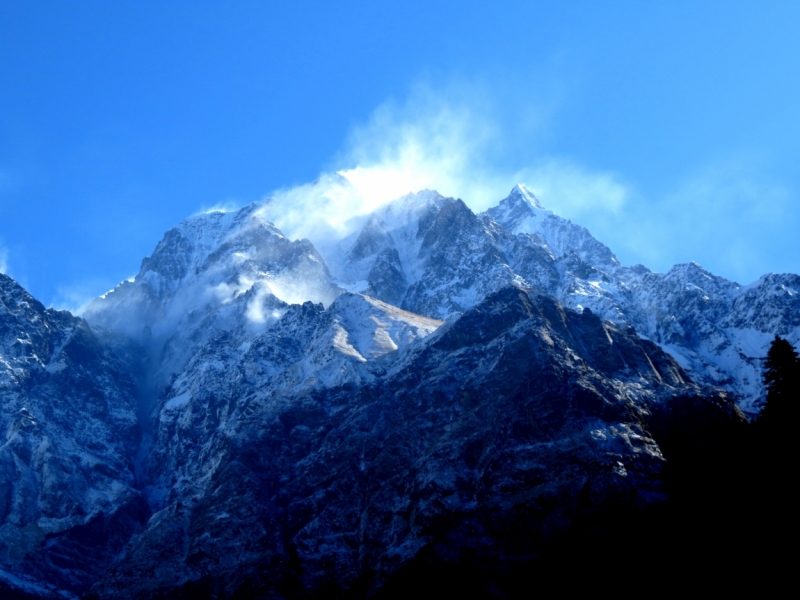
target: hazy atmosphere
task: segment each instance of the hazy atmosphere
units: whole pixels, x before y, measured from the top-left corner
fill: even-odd
[[[747,284],[767,272],[800,272],[796,233],[800,224],[800,123],[796,117],[800,94],[798,77],[800,6],[786,2],[637,3],[424,2],[269,2],[187,3],[6,1],[0,7],[0,270],[16,278],[47,305],[74,309],[135,273],[166,230],[187,216],[214,207],[237,207],[273,195],[290,212],[314,217],[286,234],[306,235],[315,222],[342,228],[347,220],[407,192],[427,188],[462,199],[475,211],[495,206],[518,181],[526,184],[546,207],[586,227],[625,263],[665,271],[675,263],[696,261],[714,273]],[[304,184],[339,171],[358,191],[322,207],[307,204]]]

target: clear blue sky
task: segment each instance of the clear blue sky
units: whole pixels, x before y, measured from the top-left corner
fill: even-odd
[[[46,304],[73,305],[131,275],[169,227],[202,208],[226,202],[247,203],[278,188],[310,181],[325,169],[354,167],[364,136],[380,137],[382,120],[422,131],[443,106],[468,124],[453,143],[459,145],[475,131],[489,132],[471,150],[458,172],[481,172],[503,198],[519,173],[547,206],[583,224],[629,264],[639,262],[662,271],[674,263],[695,260],[717,273],[747,284],[766,271],[800,271],[800,75],[800,2],[388,2],[138,2],[4,0],[0,5],[0,265]],[[439,191],[468,197],[469,182]]]

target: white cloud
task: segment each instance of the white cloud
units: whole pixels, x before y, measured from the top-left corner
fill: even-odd
[[[463,199],[476,213],[496,204],[517,183],[525,183],[547,208],[584,226],[619,255],[625,264],[641,263],[663,272],[677,262],[697,261],[716,273],[747,283],[768,270],[797,270],[797,265],[788,258],[796,254],[785,240],[794,239],[788,229],[791,218],[790,190],[767,177],[764,162],[753,156],[741,156],[716,163],[693,173],[671,191],[639,190],[618,173],[591,169],[567,159],[545,155],[537,149],[537,139],[546,134],[550,108],[526,105],[525,126],[516,130],[517,120],[498,109],[498,98],[478,86],[456,84],[438,87],[418,85],[403,102],[389,100],[377,108],[367,121],[355,127],[331,168],[345,178],[325,174],[316,183],[276,192],[269,217],[289,238],[309,237],[325,255],[325,246],[355,231],[368,213],[390,200],[425,188]]]
[[[527,187],[548,207],[562,215],[575,218],[587,213],[600,212],[618,213],[624,206],[631,193],[629,186],[621,182],[617,175],[607,172],[593,172],[564,160],[551,159],[540,165],[519,173],[519,177],[527,181]]]
[[[0,247],[0,273],[6,274],[8,270],[8,251],[5,247]]]
[[[58,286],[56,297],[52,299],[50,304],[53,308],[61,310],[67,310],[78,316],[82,316],[87,307],[93,299],[105,294],[112,290],[115,285],[108,280],[98,279],[93,279],[82,282]]]
[[[452,101],[435,93],[429,88],[420,86],[415,89],[403,105],[390,101],[378,107],[367,122],[353,130],[345,150],[339,158],[340,171],[365,197],[369,205],[378,205],[410,192],[427,188],[436,189],[446,195],[463,197],[479,203],[485,200],[487,169],[482,165],[491,146],[500,136],[497,125],[477,101],[474,106],[464,101]]]
[[[226,200],[226,201],[215,204],[210,207],[202,207],[197,214],[206,214],[216,212],[223,212],[221,213],[233,212],[237,210],[241,207],[240,203],[231,199]]]
[[[612,173],[594,172],[569,161],[538,157],[520,148],[534,148],[537,135],[544,129],[549,108],[544,106],[538,114],[532,101],[527,103],[517,119],[503,115],[495,98],[481,86],[453,83],[436,89],[426,85],[417,85],[404,102],[389,100],[378,107],[366,122],[353,129],[343,149],[334,160],[330,170],[342,175],[324,174],[314,183],[274,192],[265,209],[265,216],[290,238],[310,238],[317,246],[323,246],[354,231],[367,215],[383,204],[410,192],[433,188],[444,195],[462,198],[476,213],[497,204],[516,183],[524,183],[537,194],[546,206],[573,218],[591,212],[619,211],[629,195],[628,188]],[[508,148],[518,149],[517,155],[509,156]]]
[[[741,157],[710,165],[691,174],[672,191],[650,199],[639,198],[626,204],[624,209],[606,219],[598,219],[585,223],[596,236],[618,252],[624,263],[640,262],[657,271],[665,271],[680,262],[696,261],[713,272],[743,283],[749,283],[765,272],[777,269],[796,270],[788,261],[775,260],[782,254],[790,257],[795,254],[790,247],[779,249],[784,240],[792,239],[787,234],[791,224],[791,195],[789,189],[766,176],[754,157]]]
[[[347,180],[335,174],[323,174],[315,182],[277,191],[266,201],[262,210],[264,217],[275,224],[286,236],[292,239],[310,238],[315,244],[323,240],[338,239],[355,229],[359,218],[370,212],[376,205],[372,204]]]
[[[445,195],[462,197],[469,202],[498,199],[498,191],[512,186],[514,182],[495,188],[494,182],[481,181],[486,175],[486,169],[476,169],[486,149],[497,136],[493,122],[465,103],[453,103],[424,86],[418,86],[404,103],[388,101],[377,108],[367,121],[352,130],[344,148],[334,160],[329,172],[323,174],[313,183],[274,192],[264,210],[265,216],[291,239],[310,238],[317,246],[324,246],[355,231],[366,216],[382,205],[405,194],[426,189],[435,189]]]

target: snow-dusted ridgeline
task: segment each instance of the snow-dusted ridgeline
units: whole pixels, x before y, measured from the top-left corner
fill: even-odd
[[[518,184],[498,206],[476,216],[461,202],[429,191],[407,195],[377,210],[360,232],[328,257],[342,286],[354,286],[405,309],[441,319],[451,318],[474,305],[490,292],[509,284],[552,294],[567,307],[588,308],[606,320],[629,325],[670,352],[698,382],[719,386],[736,395],[739,405],[753,415],[762,399],[761,361],[774,334],[780,334],[796,345],[800,340],[800,277],[790,274],[769,274],[747,287],[714,275],[694,263],[677,265],[667,273],[655,273],[642,266],[624,267],[608,247],[599,242],[584,228],[545,209],[527,188]]]
[[[639,503],[659,498],[661,451],[642,425],[679,397],[696,396],[733,420],[741,418],[719,386],[746,411],[756,413],[762,392],[761,359],[775,333],[800,343],[800,276],[768,274],[748,287],[723,279],[691,262],[657,274],[642,266],[625,266],[584,228],[550,212],[521,184],[495,208],[475,215],[464,202],[429,190],[404,196],[359,219],[359,227],[341,240],[291,240],[265,218],[265,203],[256,203],[237,211],[194,215],[167,233],[136,276],[90,304],[83,319],[45,309],[8,278],[0,275],[0,395],[7,434],[0,458],[6,477],[0,500],[0,584],[35,594],[93,592],[110,598],[136,588],[144,597],[213,575],[223,594],[242,584],[240,577],[294,577],[294,584],[315,591],[332,572],[342,585],[370,570],[380,582],[426,545],[441,513],[459,516],[469,531],[481,528],[480,510],[549,511],[532,489],[564,498],[563,514],[547,516],[564,528],[575,513],[578,481],[593,481],[601,504],[622,490]]]

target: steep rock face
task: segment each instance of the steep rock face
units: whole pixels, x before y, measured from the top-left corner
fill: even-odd
[[[595,239],[588,230],[543,208],[537,199],[525,186],[520,184],[514,187],[508,197],[501,201],[498,206],[488,210],[487,214],[509,232],[516,234],[527,234],[537,238],[551,249],[554,256],[559,257],[575,253],[584,263],[598,267],[613,268],[621,265],[610,249]]]
[[[400,306],[408,288],[408,280],[402,269],[399,254],[396,248],[386,248],[376,255],[376,259],[369,272],[367,278],[369,289],[376,298],[380,298],[391,304]]]
[[[3,433],[0,461],[0,579],[15,588],[42,594],[83,591],[101,574],[139,525],[147,510],[135,486],[132,461],[138,446],[140,433],[135,411],[134,383],[119,360],[102,345],[85,322],[64,311],[47,310],[14,281],[0,273],[0,429]]]
[[[350,249],[330,260],[345,267],[334,271],[343,282],[418,313],[446,320],[464,312],[489,294],[509,284],[553,294],[565,306],[580,310],[587,308],[608,321],[631,326],[669,351],[698,382],[722,387],[737,396],[740,407],[754,415],[763,399],[761,361],[773,336],[779,332],[793,343],[800,341],[797,275],[770,275],[747,287],[714,275],[694,263],[676,266],[666,273],[654,273],[642,266],[623,267],[610,249],[592,237],[586,229],[550,212],[521,184],[495,207],[477,216],[459,201],[428,192],[406,196],[376,211]]]
[[[413,344],[438,328],[441,322],[414,315],[374,299],[354,294],[343,294],[326,311],[321,304],[292,305],[274,326],[245,345],[231,345],[230,334],[222,334],[205,345],[166,389],[154,413],[155,435],[149,460],[151,485],[145,490],[155,513],[145,533],[135,540],[126,565],[140,576],[149,573],[145,587],[171,586],[179,577],[196,572],[173,545],[188,540],[183,508],[216,502],[218,477],[231,477],[229,484],[239,486],[239,463],[229,464],[231,454],[248,436],[265,434],[275,426],[264,415],[280,415],[277,427],[292,429],[292,438],[303,448],[308,428],[292,421],[304,418],[303,399],[331,387],[357,390],[359,386],[375,382],[389,364],[401,357]],[[263,504],[258,485],[249,491],[237,489],[243,504],[237,504],[236,513],[215,512],[223,529],[233,523],[236,531],[252,526],[253,535],[275,525],[269,516],[271,507]],[[219,543],[230,545],[222,562],[232,567],[242,560],[262,560],[263,543],[244,553],[237,534]],[[267,468],[254,474],[257,479],[288,476]],[[292,472],[295,450],[281,460],[280,468]],[[245,518],[240,508],[252,516]]]
[[[418,280],[421,274],[421,268],[417,259],[422,238],[442,206],[447,200],[435,191],[425,190],[415,194],[409,194],[375,211],[369,218],[357,236],[342,240],[339,245],[330,249],[325,258],[333,275],[343,282],[354,284],[362,283],[369,284],[368,277],[376,262],[377,257],[391,250],[397,251],[397,261],[407,283],[412,283]]]
[[[84,316],[95,328],[123,334],[146,349],[150,357],[149,372],[161,383],[182,367],[196,350],[217,333],[239,331],[242,341],[265,329],[279,317],[289,302],[312,300],[329,304],[341,291],[331,284],[327,268],[309,240],[291,241],[259,215],[258,205],[254,204],[235,212],[214,212],[191,217],[167,233],[150,257],[143,260],[139,274],[89,305]]]
[[[410,194],[387,205],[374,213],[349,248],[343,248],[340,255],[331,254],[332,271],[343,283],[410,311],[440,319],[460,314],[491,292],[509,284],[526,285],[526,281],[514,273],[503,250],[503,243],[511,244],[505,230],[473,214],[461,200],[443,197],[437,193],[426,190],[417,194]]]
[[[409,287],[402,304],[407,310],[443,319],[463,312],[475,304],[489,293],[512,283],[524,283],[509,267],[495,237],[461,200],[448,199],[442,206],[422,237],[417,257],[421,272],[419,279]]]
[[[547,211],[520,185],[497,207],[476,216],[462,201],[427,191],[402,197],[359,221],[364,229],[319,253],[308,240],[291,241],[264,218],[263,203],[232,213],[197,214],[166,234],[135,278],[90,305],[86,321],[45,309],[7,278],[0,280],[0,395],[8,438],[0,450],[4,487],[0,487],[0,583],[44,596],[56,590],[81,591],[93,582],[98,596],[185,594],[206,590],[282,596],[347,589],[356,595],[375,591],[424,556],[499,573],[546,550],[554,538],[594,513],[638,511],[662,500],[662,453],[651,432],[668,439],[689,413],[741,425],[742,416],[725,394],[705,386],[721,386],[735,393],[740,406],[755,412],[761,392],[760,360],[775,333],[800,342],[800,277],[772,274],[747,287],[726,280],[691,262],[659,275],[641,266],[625,267],[585,229]],[[141,445],[134,410],[145,433]]]
[[[292,305],[274,327],[250,342],[241,345],[231,344],[230,334],[223,334],[204,346],[166,389],[154,413],[155,437],[149,459],[151,488],[148,493],[154,510],[162,509],[164,502],[183,497],[195,498],[204,488],[217,465],[217,455],[223,452],[231,437],[235,437],[273,403],[289,406],[296,395],[305,396],[319,389],[374,383],[388,365],[406,352],[408,348],[437,329],[441,322],[409,313],[363,295],[343,294],[326,310],[319,304]]]
[[[722,327],[742,330],[751,329],[763,332],[771,332],[789,338],[797,335],[797,330],[800,325],[800,276],[793,274],[767,274],[751,285],[743,287],[735,298],[729,311],[722,323]]]
[[[326,311],[312,304],[291,308],[276,326],[239,354],[223,343],[209,343],[174,384],[161,402],[158,443],[151,462],[162,485],[160,509],[120,562],[93,590],[100,597],[112,597],[124,590],[131,595],[208,587],[223,595],[250,589],[268,597],[338,588],[378,589],[389,576],[426,548],[446,556],[469,554],[500,569],[535,553],[582,514],[614,502],[633,510],[663,498],[660,488],[661,451],[644,428],[652,403],[668,402],[675,394],[698,392],[679,365],[656,345],[593,315],[564,309],[551,297],[507,286],[422,340],[364,362],[330,338],[331,324],[344,324],[354,307],[377,307],[380,321],[388,309],[360,296],[343,296]],[[318,373],[321,339],[353,373],[301,386],[305,363],[313,362]],[[427,333],[438,324],[405,314],[394,314],[403,333],[390,339]],[[363,358],[381,335],[365,336],[346,329],[350,346]]]
[[[346,285],[364,289],[366,293],[397,304],[408,310],[443,319],[460,314],[493,292],[509,284],[554,294],[568,305],[582,308],[578,299],[585,299],[605,318],[618,317],[622,314],[610,285],[622,267],[610,250],[591,236],[587,230],[545,210],[524,186],[517,186],[498,206],[480,215],[473,214],[463,202],[428,191],[408,195],[388,204],[374,213],[348,249],[346,245],[328,257],[334,274]]]

